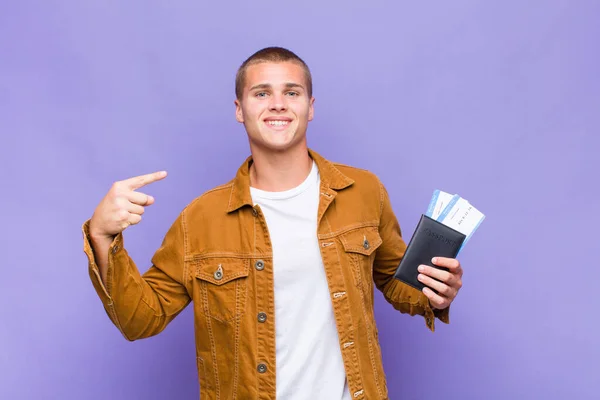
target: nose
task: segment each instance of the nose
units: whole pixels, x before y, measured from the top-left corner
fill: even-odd
[[[271,97],[270,99],[269,108],[271,111],[281,112],[286,110],[287,108],[285,100],[285,96],[282,94],[278,94],[274,93]]]

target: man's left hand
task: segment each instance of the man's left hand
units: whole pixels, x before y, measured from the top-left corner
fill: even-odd
[[[457,295],[462,285],[462,281],[463,271],[459,261],[451,258],[436,257],[431,260],[434,265],[447,268],[448,271],[441,270],[427,265],[420,265],[418,269],[420,273],[418,276],[419,281],[428,287],[423,288],[423,292],[429,299],[432,308],[441,309],[445,309],[450,305]],[[438,292],[437,294],[429,288],[431,288]]]

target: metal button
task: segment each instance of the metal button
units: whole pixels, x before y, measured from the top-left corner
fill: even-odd
[[[267,366],[263,363],[259,363],[257,367],[258,372],[261,373],[261,374],[266,372],[267,370]]]
[[[252,213],[254,217],[258,216],[258,213],[256,209],[254,208],[252,208]]]
[[[259,271],[264,269],[264,261],[262,260],[257,260],[255,264],[255,268]]]
[[[115,245],[112,250],[112,254],[115,254],[119,249],[119,245]]]
[[[262,323],[264,323],[267,319],[267,314],[263,312],[259,312],[261,313],[258,313],[258,321]]]
[[[221,264],[220,263],[216,272],[215,270],[214,276],[215,280],[221,280],[223,276],[223,273]]]
[[[370,247],[370,245],[367,239],[365,237],[363,244],[364,249],[368,250]]]

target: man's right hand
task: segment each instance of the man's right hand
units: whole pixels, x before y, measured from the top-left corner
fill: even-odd
[[[137,191],[136,190],[156,181],[166,178],[166,171],[161,171],[145,175],[135,177],[120,181],[114,183],[109,191],[97,207],[91,219],[89,228],[90,236],[98,239],[107,238],[112,238],[116,235],[124,230],[131,225],[137,224],[141,221],[144,208],[154,203],[154,197]]]
[[[89,233],[96,260],[102,280],[106,284],[106,275],[108,267],[108,250],[115,236],[131,225],[137,224],[141,221],[144,207],[154,204],[154,197],[137,191],[137,190],[151,183],[164,179],[167,174],[166,170],[135,177],[114,183],[108,193],[101,201],[95,210],[89,224]]]

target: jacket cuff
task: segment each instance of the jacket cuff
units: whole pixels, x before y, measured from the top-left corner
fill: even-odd
[[[89,231],[90,218],[82,224],[83,242],[83,248],[88,260],[88,268],[91,281],[98,295],[104,303],[108,305],[112,304],[111,290],[113,286],[113,263],[109,260],[107,274],[107,282],[104,283],[101,278],[99,269],[91,242]],[[109,248],[109,259],[120,251],[123,247],[123,236],[120,232],[113,240]]]
[[[428,299],[426,297],[426,303],[424,316],[427,327],[433,332],[435,331],[435,318],[446,324],[450,324],[449,316],[449,312],[450,306],[444,309],[436,309],[432,308],[430,304]]]
[[[437,319],[444,323],[449,324],[450,322],[449,318],[449,314],[450,306],[446,308],[441,310],[437,309],[434,309],[434,314]]]

